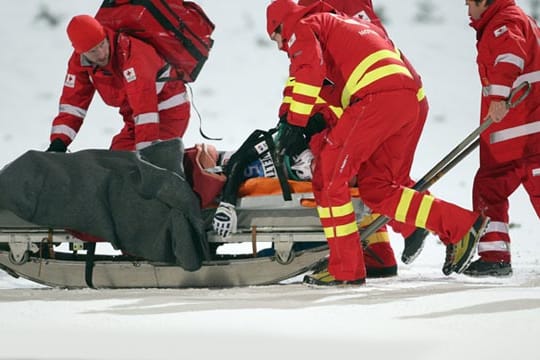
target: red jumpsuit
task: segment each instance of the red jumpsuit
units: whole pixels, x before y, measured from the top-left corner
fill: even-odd
[[[446,243],[457,243],[470,229],[478,214],[400,185],[403,175],[399,173],[417,145],[407,141],[415,132],[419,108],[417,96],[418,84],[392,44],[376,25],[335,14],[320,12],[316,5],[305,8],[298,6],[291,1],[282,1],[289,9],[276,9],[285,12],[281,34],[290,60],[290,76],[295,79],[287,121],[293,125],[305,126],[314,109],[324,78],[329,79],[340,91],[340,100],[344,113],[337,123],[315,136],[311,144],[316,160],[313,183],[319,214],[330,249],[329,272],[338,280],[356,280],[365,277],[365,269],[356,220],[348,188],[349,179],[358,174],[358,186],[364,202],[374,211],[411,225],[428,229],[439,234]],[[270,19],[275,14],[269,14],[269,29],[279,21]]]
[[[508,232],[508,222],[509,197],[521,183],[528,193],[536,214],[540,216],[540,32],[534,20],[530,18],[511,0],[496,0],[482,15],[480,19],[471,21],[471,25],[477,32],[477,62],[482,86],[481,121],[486,117],[491,100],[499,101],[505,99],[513,88],[525,81],[531,82],[532,88],[530,93],[523,103],[510,110],[503,120],[490,126],[481,136],[480,149],[480,166],[475,178],[473,190],[473,204],[475,209],[492,218],[485,235],[481,238],[478,248],[478,253],[484,261],[493,262],[503,261],[510,262],[510,238]]]
[[[153,47],[137,39],[122,34],[118,35],[106,28],[110,49],[111,59],[105,68],[93,66],[82,55],[74,53],[69,60],[66,78],[60,100],[59,113],[53,123],[50,137],[51,141],[58,138],[68,145],[73,141],[81,126],[96,90],[107,105],[118,107],[124,121],[124,128],[112,139],[111,150],[134,150],[143,148],[158,140],[164,140],[183,136],[188,124],[190,112],[190,105],[183,81],[156,81],[160,78],[175,78],[175,72],[156,52]]]
[[[354,17],[358,17],[363,20],[368,21],[378,26],[388,38],[388,34],[381,21],[375,12],[371,0],[323,0],[337,10],[347,15]],[[419,103],[419,109],[416,130],[409,140],[415,147],[419,140],[429,112],[429,105],[424,90],[421,78],[407,58],[401,52],[401,58],[414,78],[418,85],[417,95]],[[414,157],[414,151],[408,154],[408,161],[404,162],[400,173],[408,177],[403,179],[405,185],[412,187],[415,183],[409,176],[411,170]],[[412,234],[416,227],[394,221],[390,223],[394,231],[401,233],[405,238]],[[322,0],[299,0],[298,5],[309,5]],[[386,231],[384,226],[381,231]]]

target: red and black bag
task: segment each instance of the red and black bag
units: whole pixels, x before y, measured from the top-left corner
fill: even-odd
[[[191,1],[175,0],[104,0],[95,17],[99,22],[115,31],[123,32],[140,39],[152,45],[163,58],[178,70],[181,79],[186,82],[193,82],[197,77],[208,57],[213,43],[211,36],[215,26],[199,5]]]

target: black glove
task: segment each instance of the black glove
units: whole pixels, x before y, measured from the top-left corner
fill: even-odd
[[[327,127],[326,121],[324,117],[321,113],[316,113],[310,117],[304,132],[306,136],[307,140],[308,144],[312,136],[322,131],[323,130]]]
[[[303,151],[308,147],[306,140],[304,136],[304,128],[298,126],[292,125],[286,122],[282,122],[280,125],[280,131],[278,139],[276,145],[276,150],[279,155],[295,156],[299,154]]]
[[[63,141],[58,138],[57,138],[53,140],[50,145],[46,151],[49,152],[60,152],[64,153],[67,151],[67,147]]]

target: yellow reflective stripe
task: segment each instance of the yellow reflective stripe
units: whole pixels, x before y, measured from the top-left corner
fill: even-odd
[[[388,232],[386,231],[379,231],[371,235],[366,239],[369,246],[377,243],[388,243],[390,242]]]
[[[357,234],[358,230],[358,227],[356,221],[344,225],[340,225],[336,227],[336,237],[338,237],[347,236],[356,232]]]
[[[283,102],[281,103],[287,104],[291,104],[292,102],[292,97],[290,96],[286,96],[283,98]]]
[[[318,104],[324,104],[327,102],[324,99],[319,96],[318,96],[315,103]]]
[[[320,218],[324,218],[339,217],[347,215],[354,213],[354,207],[352,203],[353,202],[349,202],[345,204],[340,206],[332,207],[320,207],[320,206],[317,208],[318,212]]]
[[[382,78],[395,74],[401,73],[411,77],[412,79],[412,76],[410,72],[405,66],[396,64],[389,64],[391,65],[386,65],[369,72],[351,89],[349,90],[351,94],[355,93],[359,90],[365,87]]]
[[[344,111],[341,107],[333,106],[329,106],[330,110],[335,114],[338,119],[342,116]]]
[[[296,101],[293,101],[290,106],[290,111],[298,114],[305,115],[310,115],[313,109],[314,105],[312,104],[307,104]]]
[[[347,224],[341,225],[336,226],[335,228],[333,227],[325,227],[323,228],[324,232],[326,238],[330,238],[341,237],[347,236],[358,232],[358,227],[355,220],[352,222]]]
[[[333,227],[325,227],[324,229],[323,227],[325,238],[334,238],[334,231]]]
[[[354,88],[356,83],[358,83],[368,69],[377,62],[381,60],[389,58],[394,59],[400,59],[400,54],[397,52],[385,49],[386,50],[380,50],[368,56],[358,64],[349,77],[343,91],[341,101],[344,108],[349,105],[350,98],[353,93],[350,92],[350,89]]]
[[[419,208],[415,223],[416,226],[422,228],[426,228],[427,219],[429,215],[431,207],[434,201],[434,197],[429,195],[424,195]]]
[[[374,221],[381,215],[379,214],[367,214],[360,220],[359,225],[362,229],[362,227],[366,227]]]
[[[407,188],[404,188],[399,202],[396,210],[395,219],[396,220],[400,222],[404,222],[406,218],[407,213],[415,191],[411,189]]]
[[[419,102],[423,100],[425,97],[425,91],[423,87],[422,87],[418,90],[417,95],[417,99]]]
[[[301,83],[295,82],[294,85],[293,89],[293,93],[307,96],[315,98],[317,98],[319,94],[321,87],[319,86],[315,86],[303,83]]]
[[[286,82],[286,87],[290,87],[294,86],[295,80],[295,78],[293,77],[289,77]]]

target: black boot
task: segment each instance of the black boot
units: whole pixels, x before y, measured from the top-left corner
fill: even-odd
[[[481,258],[471,263],[465,270],[463,274],[475,277],[491,276],[496,277],[504,277],[511,276],[513,272],[512,271],[511,263],[502,261],[496,262],[491,262],[485,261],[481,259]]]

